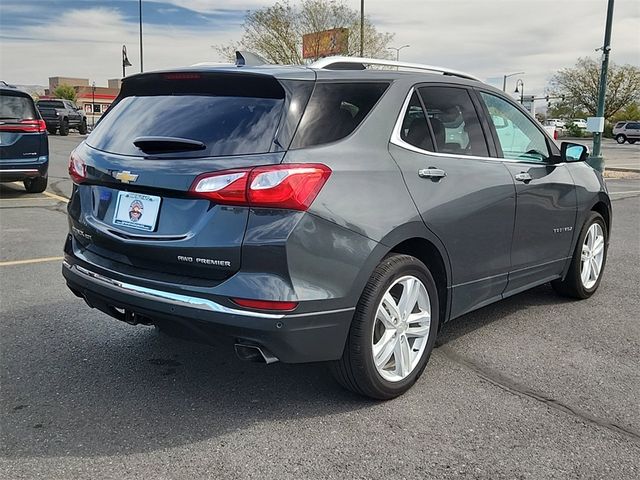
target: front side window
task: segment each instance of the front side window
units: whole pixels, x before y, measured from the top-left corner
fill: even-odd
[[[550,156],[549,146],[544,135],[530,118],[509,102],[492,94],[481,92],[481,96],[486,105],[497,134],[504,158],[509,159],[531,162],[544,163]]]
[[[479,118],[468,91],[461,88],[433,86],[435,87],[421,87],[419,91],[426,109],[437,152],[458,155],[481,156],[488,157],[488,150],[484,134],[481,127]]]

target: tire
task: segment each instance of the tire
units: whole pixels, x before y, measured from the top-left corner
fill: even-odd
[[[632,139],[629,139],[627,140],[629,144],[635,144],[637,140],[636,139],[630,140]]]
[[[55,127],[49,127],[51,128],[47,128],[48,133],[51,135],[55,135],[57,130]]]
[[[69,132],[69,126],[68,121],[67,119],[63,119],[60,124],[59,130],[59,134],[62,136],[67,136]]]
[[[23,181],[25,188],[28,193],[40,193],[46,190],[48,182],[48,176],[42,177],[36,177],[31,179],[27,179]]]
[[[586,299],[593,295],[597,289],[601,281],[605,267],[608,248],[608,233],[604,219],[599,213],[591,211],[580,233],[567,275],[563,280],[556,280],[551,283],[556,292],[563,296],[579,299]],[[598,228],[594,225],[597,225],[602,234],[602,258],[595,282],[591,275],[586,283],[583,279],[584,266],[582,261],[583,253],[583,248],[590,248],[585,244],[587,240],[587,236],[592,228],[598,232]],[[595,263],[598,263],[597,254],[594,258]],[[590,273],[594,273],[592,269]]]
[[[618,144],[624,144],[626,140],[626,138],[624,135],[620,134],[615,137],[615,138]]]
[[[87,124],[86,119],[83,119],[80,124],[78,128],[78,132],[83,135],[87,134]]]
[[[375,269],[364,289],[356,308],[342,358],[331,363],[331,370],[338,383],[355,393],[380,400],[392,399],[406,392],[422,374],[433,348],[438,330],[439,316],[438,296],[435,281],[426,266],[413,256],[392,254],[384,259]],[[401,282],[420,281],[408,284],[416,286],[419,300],[411,307],[410,313],[416,310],[422,312],[425,305],[429,302],[430,322],[424,316],[421,324],[418,319],[408,324],[402,320],[401,306],[396,310],[397,318],[388,312],[394,311],[387,308],[388,303],[382,299],[400,300],[403,292],[412,290]],[[375,345],[385,345],[391,348],[378,347],[382,362],[377,367],[374,361]],[[396,362],[396,352],[406,352],[408,362]],[[426,331],[419,337],[414,335],[420,328]],[[384,309],[385,315],[379,315],[380,309]],[[386,315],[386,323],[380,320]],[[409,365],[403,371],[402,365]]]

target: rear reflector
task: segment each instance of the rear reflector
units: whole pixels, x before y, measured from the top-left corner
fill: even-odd
[[[74,151],[70,154],[69,162],[68,171],[71,178],[74,183],[78,184],[84,182],[86,179],[86,165],[83,159]]]
[[[293,310],[297,307],[298,303],[296,302],[276,301],[256,300],[248,299],[232,298],[231,300],[238,305],[244,307],[253,309],[264,310],[285,311],[289,311]]]
[[[208,173],[198,176],[189,191],[192,195],[209,199],[221,204],[242,205],[258,207],[291,209],[305,211],[311,205],[331,174],[330,168],[322,164],[282,164],[275,165]]]
[[[46,131],[46,124],[44,120],[40,119],[32,119],[28,120],[22,120],[16,123],[0,125],[0,131],[5,132],[37,133],[41,133]]]

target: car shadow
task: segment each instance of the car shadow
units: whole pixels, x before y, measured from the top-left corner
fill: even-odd
[[[324,364],[293,365],[277,364],[268,366],[236,360],[230,343],[207,346],[165,336],[151,327],[134,327],[114,321],[94,310],[89,310],[75,301],[66,301],[14,310],[0,346],[3,352],[1,453],[9,458],[68,456],[88,457],[145,452],[224,437],[227,433],[249,429],[262,422],[282,422],[297,418],[322,417],[374,407],[377,403],[345,391],[334,382]],[[453,320],[443,327],[438,344],[443,345],[529,306],[563,302],[547,285]],[[21,327],[30,321],[30,328]]]

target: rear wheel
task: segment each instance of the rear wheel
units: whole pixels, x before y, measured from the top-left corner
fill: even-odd
[[[432,351],[438,329],[439,309],[437,289],[432,276],[424,264],[414,257],[406,255],[393,255],[384,259],[375,270],[366,286],[357,306],[342,358],[332,364],[332,371],[337,381],[346,388],[362,395],[382,400],[396,397],[407,391],[421,375]]]
[[[637,140],[635,139],[631,140],[633,139],[629,139],[627,140],[629,144],[635,144]]]
[[[24,184],[25,188],[28,193],[39,193],[44,192],[46,188],[48,183],[48,176],[38,177],[24,180],[23,184]]]
[[[600,283],[606,260],[608,244],[608,232],[603,218],[598,212],[591,212],[581,231],[568,272],[564,280],[557,280],[551,283],[553,287],[560,295],[581,299],[589,298],[597,289]]]
[[[59,130],[59,134],[62,136],[67,136],[69,132],[69,126],[68,121],[67,119],[63,119],[60,124]]]
[[[616,140],[618,144],[624,144],[626,140],[626,137],[624,135],[620,134],[616,136]]]
[[[83,135],[85,135],[87,132],[87,124],[86,119],[83,119],[80,124],[78,128],[79,133]]]

